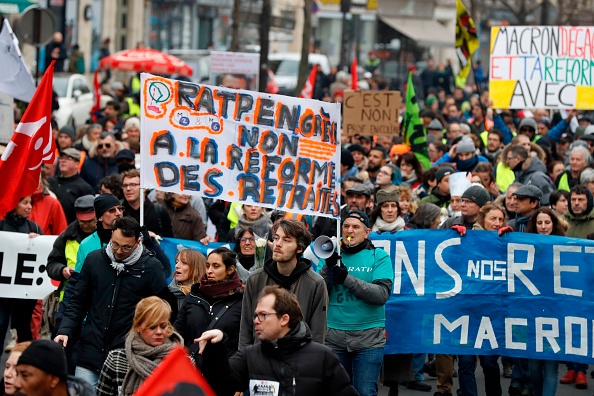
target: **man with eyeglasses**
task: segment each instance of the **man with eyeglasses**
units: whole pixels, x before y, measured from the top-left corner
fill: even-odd
[[[247,280],[242,303],[242,312],[240,326],[239,350],[257,342],[258,336],[252,317],[259,293],[267,285],[279,285],[295,294],[303,311],[304,320],[310,328],[312,340],[319,343],[323,343],[326,335],[326,312],[328,304],[328,299],[326,285],[322,277],[312,270],[312,262],[302,257],[303,253],[311,243],[312,236],[301,221],[283,218],[275,222],[272,229],[273,239],[272,258],[266,261],[263,267],[254,271]]]
[[[81,176],[95,191],[95,193],[99,193],[99,184],[100,180],[109,175],[117,172],[118,170],[115,158],[117,154],[123,147],[122,143],[117,141],[114,135],[109,132],[102,132],[97,141],[91,148],[80,171]]]
[[[110,241],[113,227],[116,221],[123,216],[123,209],[118,199],[111,194],[102,194],[94,198],[93,205],[96,221],[96,231],[92,233],[87,237],[83,239],[76,253],[76,257],[74,271],[70,272],[70,278],[64,289],[63,297],[59,307],[59,311],[57,317],[62,318],[74,295],[76,286],[78,282],[83,265],[87,257],[92,252],[104,248]],[[70,345],[66,347],[66,351],[68,360],[69,367],[73,370],[75,363],[75,341],[71,341]],[[75,374],[72,370],[70,374]]]
[[[68,223],[74,222],[77,218],[74,204],[77,199],[85,195],[94,194],[93,188],[85,181],[80,176],[78,169],[80,162],[81,155],[79,151],[73,148],[67,148],[60,153],[59,162],[59,176],[53,176],[48,179],[51,191],[55,193],[58,200],[62,206]]]
[[[127,216],[133,216],[140,224],[140,207],[141,203],[140,172],[136,169],[132,169],[122,173],[122,187],[124,199],[121,202]],[[164,237],[173,237],[173,233],[171,219],[166,209],[159,204],[151,202],[149,199],[144,199],[144,224],[149,232],[152,233],[151,237],[158,235]]]
[[[352,386],[346,371],[330,348],[312,341],[312,336],[297,298],[294,294],[278,285],[269,285],[262,290],[254,310],[250,312],[249,319],[253,324],[260,343],[248,346],[229,358],[227,356],[224,334],[219,330],[208,330],[194,341],[200,345],[199,353],[203,356],[203,374],[218,395],[230,394],[247,389],[254,395],[264,394],[277,395],[338,395],[349,396],[358,394]]]
[[[84,262],[73,296],[66,310],[55,340],[66,348],[76,335],[80,334],[79,347],[75,375],[96,387],[102,365],[110,350],[123,347],[126,336],[132,326],[135,306],[141,299],[151,296],[158,296],[169,301],[176,314],[177,303],[168,288],[160,263],[142,243],[141,228],[137,221],[130,217],[117,218],[113,226],[113,230],[109,243],[100,249],[89,253]]]

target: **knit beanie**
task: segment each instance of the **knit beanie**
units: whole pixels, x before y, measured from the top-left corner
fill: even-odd
[[[59,129],[59,134],[64,134],[68,135],[71,138],[73,142],[76,140],[76,136],[75,131],[70,125],[66,125]]]
[[[68,376],[68,371],[65,353],[63,347],[58,343],[51,340],[36,340],[31,343],[23,352],[19,359],[17,364],[31,365],[51,375],[54,375],[65,381]]]
[[[474,142],[471,138],[464,136],[459,142],[457,145],[456,150],[456,154],[463,153],[471,153],[476,151],[476,146],[475,148]]]
[[[102,194],[96,197],[94,201],[94,206],[97,219],[100,219],[104,213],[110,209],[115,206],[120,206],[120,201],[113,195],[109,193],[105,193],[107,194]]]
[[[484,187],[477,185],[473,185],[466,190],[463,194],[462,197],[470,200],[475,203],[480,207],[484,206],[488,202],[490,201],[490,196],[488,192]]]
[[[436,182],[440,183],[445,176],[454,174],[456,172],[452,167],[448,166],[443,166],[445,167],[440,167],[436,172],[435,174]]]

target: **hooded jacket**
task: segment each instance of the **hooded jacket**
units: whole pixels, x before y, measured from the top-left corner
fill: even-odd
[[[89,154],[86,158],[80,172],[81,177],[93,188],[97,195],[99,192],[99,182],[105,177],[111,174],[119,172],[115,160],[115,156],[108,158],[99,157],[97,154],[98,139],[92,145],[89,150]],[[117,152],[123,149],[124,147],[122,143],[118,141],[115,142]]]
[[[514,169],[515,181],[522,183],[524,185],[532,185],[537,187],[542,192],[541,205],[548,205],[550,194],[555,189],[547,173],[546,165],[537,157],[531,156],[521,163],[520,169]]]
[[[81,241],[91,234],[86,234],[81,228],[77,220],[75,220],[62,232],[54,242],[52,250],[48,256],[47,269],[48,276],[53,280],[64,281],[66,280],[62,273],[63,269],[67,266],[75,269],[77,254]]]
[[[592,194],[588,194],[588,203],[585,211],[586,215],[580,217],[576,216],[569,204],[568,211],[563,216],[565,220],[570,224],[566,234],[567,237],[583,238],[587,238],[588,235],[594,232],[594,200]]]
[[[55,193],[58,200],[62,206],[66,219],[69,224],[76,220],[76,212],[74,206],[75,201],[80,197],[86,195],[94,195],[94,191],[92,187],[80,177],[78,173],[73,176],[69,177],[55,176],[48,179],[51,191]]]
[[[278,386],[278,394],[283,396],[292,395],[323,396],[344,395],[342,396],[358,395],[357,391],[353,388],[348,375],[331,349],[326,346],[313,342],[311,333],[306,323],[302,321],[280,339],[249,346],[229,358],[225,352],[225,343],[208,344],[204,353],[203,375],[212,384],[217,394],[222,396],[233,395],[235,391],[248,388],[254,395],[258,385],[249,383],[251,380],[277,382]]]
[[[324,343],[327,327],[327,319],[328,295],[325,281],[319,274],[313,271],[311,261],[300,257],[295,268],[290,276],[286,277],[278,273],[277,264],[271,259],[266,261],[264,267],[254,271],[247,280],[243,298],[239,345],[240,349],[257,342],[257,337],[254,330],[253,317],[259,294],[265,286],[277,284],[291,291],[297,298],[303,313],[304,320],[308,325],[312,333],[313,342]]]
[[[32,210],[29,219],[40,226],[44,235],[58,235],[66,229],[68,225],[64,212],[60,203],[57,199],[52,196],[47,188],[39,189],[31,196],[32,200]]]

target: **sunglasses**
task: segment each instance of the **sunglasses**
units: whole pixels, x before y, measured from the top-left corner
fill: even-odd
[[[100,144],[96,147],[99,149],[103,149],[105,147],[107,149],[111,148],[111,144],[110,143],[106,143],[104,144]]]

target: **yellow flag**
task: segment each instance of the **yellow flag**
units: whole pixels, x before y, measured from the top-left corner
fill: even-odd
[[[459,78],[467,79],[471,66],[472,56],[479,47],[479,40],[474,22],[470,16],[461,0],[457,0],[456,38],[455,46],[460,66]]]

